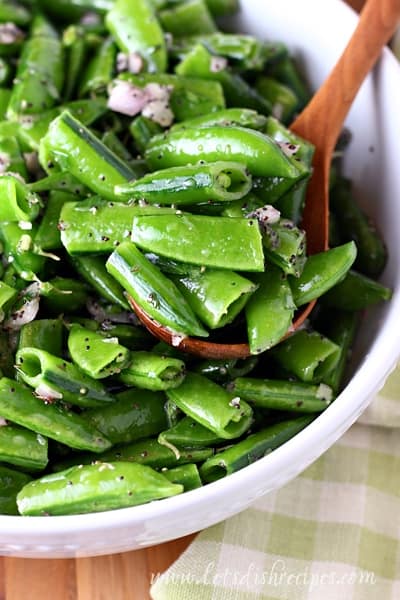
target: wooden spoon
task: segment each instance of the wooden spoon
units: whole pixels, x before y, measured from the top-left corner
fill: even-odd
[[[303,111],[295,120],[290,127],[292,131],[315,144],[315,153],[313,163],[313,174],[308,185],[307,196],[302,225],[307,232],[307,246],[309,255],[328,249],[329,195],[329,174],[332,155],[346,116],[363,81],[376,62],[384,46],[392,36],[399,22],[400,16],[400,0],[368,0],[362,10],[358,24],[343,53],[328,77]],[[251,355],[248,344],[228,344],[208,342],[198,338],[186,337],[178,344],[179,349],[204,358],[218,359],[245,358]],[[132,298],[128,298],[130,303],[141,321],[153,335],[171,345],[176,338],[170,331],[149,317]],[[309,315],[315,304],[315,299],[298,313],[290,331],[297,329]]]

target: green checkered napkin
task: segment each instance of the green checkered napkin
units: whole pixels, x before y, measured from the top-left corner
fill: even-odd
[[[202,532],[165,574],[155,576],[151,591],[153,600],[398,600],[400,596],[400,434],[394,427],[400,426],[400,366],[390,377],[380,394],[364,414],[359,424],[354,425],[339,441],[308,469],[283,488],[258,500],[246,511]]]

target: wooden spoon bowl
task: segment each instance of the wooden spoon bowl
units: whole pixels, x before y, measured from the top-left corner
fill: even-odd
[[[347,114],[363,81],[375,64],[383,48],[392,36],[398,25],[400,17],[400,0],[367,0],[356,28],[343,53],[328,77],[306,107],[290,126],[290,130],[314,144],[313,174],[308,185],[306,203],[303,216],[302,227],[306,230],[308,254],[314,254],[328,249],[329,201],[329,173],[333,152]],[[147,315],[133,299],[129,298],[130,304],[145,327],[159,339],[182,350],[203,358],[220,359],[236,359],[248,357],[251,353],[247,343],[215,343],[196,338],[186,337],[177,343],[177,336]],[[298,312],[290,329],[291,333],[302,324],[315,306],[315,299]]]

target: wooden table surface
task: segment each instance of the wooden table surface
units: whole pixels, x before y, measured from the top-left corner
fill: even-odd
[[[89,558],[74,559],[44,560],[0,558],[0,600],[146,600],[150,598],[149,589],[152,576],[162,572],[179,557],[194,536],[187,537],[154,547],[126,553]],[[365,0],[346,0],[354,9],[360,10]]]

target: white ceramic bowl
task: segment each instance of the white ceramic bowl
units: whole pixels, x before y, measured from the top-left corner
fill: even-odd
[[[364,322],[358,339],[352,379],[334,403],[308,427],[273,453],[235,474],[199,489],[168,499],[136,507],[95,514],[59,517],[0,517],[0,554],[29,557],[61,557],[91,555],[121,552],[173,539],[209,526],[244,509],[256,498],[283,485],[308,466],[341,436],[366,407],[394,366],[396,358],[400,353],[400,336],[398,332],[400,308],[400,170],[398,166],[400,147],[400,69],[390,51],[385,51],[376,70],[363,87],[349,115],[348,125],[353,134],[353,140],[346,154],[346,171],[354,181],[357,196],[384,234],[389,250],[389,262],[382,280],[394,289],[393,301],[371,311]],[[356,15],[339,0],[280,0],[276,2],[261,0],[242,0],[242,10],[237,20],[237,29],[266,38],[285,42],[303,66],[313,88],[318,87],[339,55],[356,22]]]

